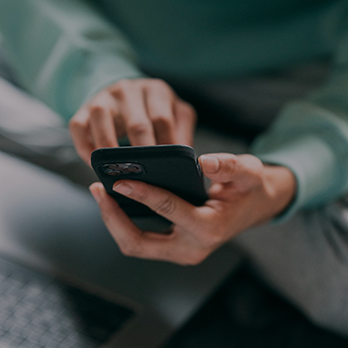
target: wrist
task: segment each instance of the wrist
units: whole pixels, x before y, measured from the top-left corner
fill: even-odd
[[[279,215],[288,209],[295,198],[297,189],[297,184],[295,176],[293,172],[289,168],[282,166],[277,166],[265,164],[264,167],[264,186],[268,196],[271,210],[273,218]]]

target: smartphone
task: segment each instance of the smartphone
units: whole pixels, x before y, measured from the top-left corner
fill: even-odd
[[[91,160],[92,166],[105,188],[107,193],[113,197],[127,214],[132,217],[157,216],[154,212],[146,206],[140,203],[130,199],[115,192],[112,189],[115,182],[122,179],[137,180],[168,190],[193,204],[197,206],[203,205],[208,196],[204,186],[203,176],[194,148],[183,145],[157,145],[155,146],[128,146],[113,148],[102,148],[94,151],[91,156]]]

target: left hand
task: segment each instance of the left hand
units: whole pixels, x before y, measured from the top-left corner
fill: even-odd
[[[172,232],[168,235],[141,231],[122,210],[114,199],[106,193],[101,183],[95,183],[89,188],[100,207],[103,219],[110,232],[122,251],[125,255],[143,258],[169,261],[175,263],[192,265],[199,264],[221,245],[241,232],[253,226],[261,224],[271,219],[284,210],[289,204],[294,196],[296,189],[296,181],[292,172],[285,167],[264,165],[259,159],[251,155],[236,155],[221,153],[200,156],[200,162],[204,175],[213,181],[209,193],[209,200],[201,207],[194,206],[170,192],[138,181],[128,180],[119,180],[114,187],[115,191],[144,204],[160,215],[173,222]]]
[[[70,132],[78,155],[90,166],[91,153],[96,149],[104,147],[117,147],[119,138],[127,135],[131,145],[138,146],[161,144],[183,144],[192,145],[196,119],[196,112],[190,104],[182,100],[165,81],[153,78],[140,78],[136,79],[125,79],[105,88],[82,106],[72,118],[69,123]]]

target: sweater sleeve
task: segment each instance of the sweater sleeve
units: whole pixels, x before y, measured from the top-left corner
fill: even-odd
[[[14,69],[21,84],[31,93],[43,101],[58,112],[67,122],[84,102],[104,87],[124,78],[136,78],[144,75],[137,68],[135,54],[122,33],[104,19],[97,11],[82,0],[0,0],[0,31],[10,58],[14,63]]]
[[[259,157],[263,162],[286,166],[292,170],[297,180],[297,194],[291,206],[279,217],[275,221],[281,222],[288,219],[298,210],[320,206],[346,193],[348,189],[348,36],[343,40],[335,59],[335,64],[328,82],[302,100],[295,101],[286,106],[269,130],[254,141],[252,148],[252,153]]]

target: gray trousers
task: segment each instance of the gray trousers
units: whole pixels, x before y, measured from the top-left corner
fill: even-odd
[[[267,225],[244,232],[232,241],[240,246],[247,254],[259,275],[276,291],[289,300],[312,320],[319,325],[348,336],[348,199],[344,198],[317,209],[297,213],[291,220],[281,225]],[[67,129],[54,112],[5,80],[0,78],[0,150],[13,154],[68,177],[74,181],[85,186],[95,180],[95,175],[77,156]],[[316,84],[325,70],[320,64],[313,74],[313,66],[305,70],[309,76],[295,70],[293,74],[274,77],[260,77],[248,80],[207,84],[197,87],[203,97],[209,96],[217,103],[222,103],[227,107],[242,110],[244,115],[249,115],[249,121],[267,125],[280,107],[286,100],[305,92]],[[198,153],[215,152],[224,152],[241,153],[247,151],[247,144],[237,141],[208,129],[199,129],[196,139],[196,148]],[[257,118],[260,113],[268,117]]]

